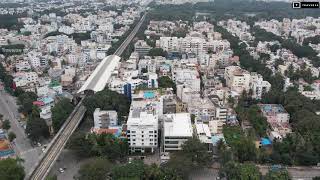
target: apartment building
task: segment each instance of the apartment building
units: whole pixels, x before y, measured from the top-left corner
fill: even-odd
[[[95,129],[108,128],[110,126],[117,126],[118,122],[118,119],[117,112],[113,110],[109,111],[99,109],[101,108],[96,108],[93,114],[94,122],[94,127]]]
[[[240,68],[239,66],[230,66],[225,68],[225,72],[224,75],[226,82],[227,87],[228,87],[232,90],[237,92],[240,94],[241,92],[245,90],[248,92],[250,87],[250,81],[251,77],[249,72]]]
[[[152,48],[144,41],[143,40],[139,40],[134,44],[134,48],[135,52],[137,52],[141,58],[142,57],[147,56],[149,52]]]
[[[190,138],[192,138],[193,132],[193,130],[191,122],[191,118],[189,113],[178,113],[174,114],[165,114],[162,119],[163,119],[163,152],[167,152],[180,150],[182,149],[182,145]]]
[[[163,114],[163,104],[161,99],[155,91],[140,91],[140,92],[132,96],[132,101],[129,115],[127,123],[127,134],[129,146],[131,152],[154,152],[159,145],[158,140],[158,134],[159,126],[158,117]]]
[[[271,89],[271,85],[268,81],[264,81],[262,75],[258,74],[255,72],[251,73],[250,89],[252,90],[252,97],[256,99],[261,99],[262,95],[266,93]]]

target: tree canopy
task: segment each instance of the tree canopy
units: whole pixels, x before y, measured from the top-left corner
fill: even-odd
[[[290,177],[288,171],[285,169],[280,169],[278,170],[269,170],[265,177],[263,178],[266,180],[290,180]]]
[[[26,125],[26,132],[28,136],[31,140],[38,140],[42,138],[47,138],[50,136],[49,129],[49,128],[44,120],[39,117],[39,109],[35,106],[33,106],[33,108],[32,112],[28,117]]]
[[[160,56],[164,57],[168,54],[161,48],[154,48],[150,50],[148,54],[150,56]]]
[[[23,167],[20,163],[21,160],[17,159],[14,159],[8,158],[0,161],[0,176],[2,180],[23,180],[25,176],[24,168]]]
[[[103,156],[109,159],[110,160],[121,160],[125,158],[127,156],[129,147],[127,141],[128,140],[118,138],[110,134],[99,134],[101,135],[93,134],[87,134],[79,132],[72,136],[68,143],[68,147],[73,150],[75,150],[77,154],[81,157],[86,157]]]
[[[52,122],[53,128],[55,132],[58,132],[60,128],[67,119],[72,111],[73,111],[74,107],[73,105],[68,99],[64,98],[65,99],[62,99],[57,103],[55,105],[52,109]]]
[[[260,180],[261,178],[261,173],[260,173],[258,168],[252,163],[242,163],[244,164],[236,163],[231,161],[227,163],[223,168],[224,175],[226,176],[228,180],[249,180],[247,179],[254,180]]]
[[[208,148],[205,143],[201,143],[199,139],[195,137],[194,137],[192,138],[191,138],[182,145],[182,150],[177,152],[171,153],[170,155],[170,159],[164,166],[164,168],[169,169],[170,169],[175,173],[177,177],[183,178],[184,177],[185,179],[194,168],[204,167],[208,166],[211,163],[212,159],[212,155],[208,152]]]
[[[103,180],[108,178],[109,176],[113,165],[112,164],[108,159],[102,157],[98,157],[93,159],[92,159],[87,162],[80,167],[79,171],[79,175],[78,179],[81,180]]]
[[[105,90],[98,92],[95,94],[86,98],[84,101],[84,105],[86,106],[88,114],[92,116],[96,108],[100,108],[103,110],[113,110],[117,111],[119,120],[124,121],[126,116],[130,113],[129,112],[130,104],[128,98],[124,95],[118,93],[114,91],[108,90],[110,89],[105,89]]]

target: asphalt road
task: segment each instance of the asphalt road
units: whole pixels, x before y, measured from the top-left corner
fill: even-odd
[[[80,166],[86,162],[87,162],[87,159],[79,160],[77,156],[73,151],[64,149],[61,153],[59,157],[53,166],[49,174],[49,176],[57,175],[57,179],[60,180],[70,180],[74,179],[74,177],[78,175],[78,171],[80,168]],[[59,170],[60,168],[64,168],[64,172],[60,172]]]
[[[11,123],[11,127],[8,131],[12,131],[16,134],[16,138],[13,143],[14,148],[17,155],[23,159],[24,159],[24,163],[23,164],[26,172],[28,173],[31,169],[34,163],[35,164],[38,160],[39,156],[42,152],[40,147],[32,147],[30,140],[27,137],[25,133],[24,128],[20,124],[18,120],[19,118],[18,107],[16,104],[16,99],[10,95],[3,91],[1,91],[0,94],[0,114],[2,114],[4,119],[9,119]]]

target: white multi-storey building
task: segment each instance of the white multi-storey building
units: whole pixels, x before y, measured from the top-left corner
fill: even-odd
[[[225,73],[224,75],[226,82],[227,87],[231,88],[231,90],[235,91],[239,93],[240,93],[244,90],[249,91],[250,79],[251,77],[249,72],[240,68],[239,66],[230,66],[225,68]]]
[[[252,97],[256,99],[261,99],[262,95],[266,93],[271,89],[271,85],[268,81],[264,81],[262,75],[255,73],[251,73],[251,77],[250,88],[252,91]]]
[[[176,114],[165,114],[163,117],[163,148],[164,152],[181,150],[182,149],[182,145],[190,138],[192,138],[193,132],[193,130],[191,122],[191,118],[189,113],[178,113]]]
[[[36,83],[38,79],[38,77],[37,73],[33,72],[22,72],[20,73],[16,73],[14,76],[14,80],[13,80],[17,88],[18,87],[22,87],[28,85],[30,83]]]
[[[140,91],[140,94],[134,94],[132,98],[132,102],[128,119],[127,124],[127,134],[129,143],[130,151],[133,152],[154,152],[158,145],[158,132],[159,126],[158,117],[164,113],[162,112],[163,106],[162,99],[156,96],[155,92],[151,91]]]

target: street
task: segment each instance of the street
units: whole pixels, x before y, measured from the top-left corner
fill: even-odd
[[[27,137],[23,128],[18,121],[19,117],[18,108],[15,98],[3,91],[0,91],[0,114],[4,115],[3,119],[9,119],[10,121],[11,127],[8,131],[12,131],[16,134],[16,138],[14,141],[13,145],[16,153],[20,158],[24,159],[24,163],[23,163],[26,173],[28,173],[31,169],[33,165],[37,162],[39,157],[42,152],[40,147],[32,147],[30,141]]]
[[[74,176],[77,176],[79,170],[81,165],[86,162],[88,161],[86,160],[78,160],[78,159],[75,153],[70,150],[64,149],[61,153],[58,159],[53,166],[50,172],[49,171],[49,176],[57,175],[57,179],[60,180],[72,180]],[[64,172],[60,172],[59,170],[60,168],[64,168]]]

